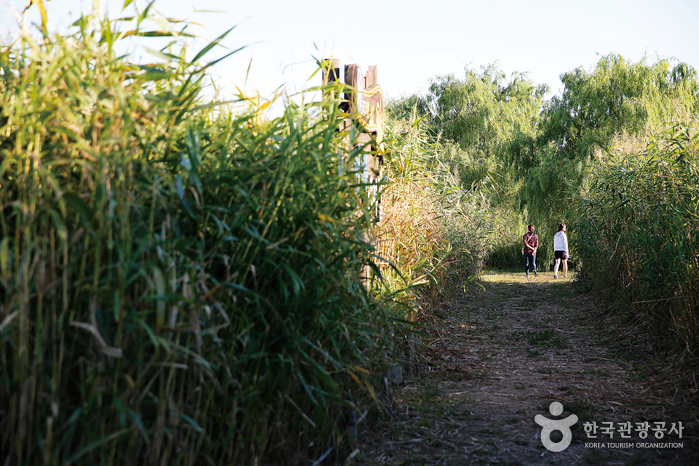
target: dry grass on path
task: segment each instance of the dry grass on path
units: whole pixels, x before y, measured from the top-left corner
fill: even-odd
[[[354,464],[490,464],[535,465],[543,464],[692,465],[699,464],[697,401],[696,393],[682,392],[660,375],[647,370],[654,362],[649,344],[633,334],[633,329],[624,326],[603,313],[603,308],[590,296],[575,293],[571,277],[555,279],[549,272],[526,280],[523,274],[490,273],[482,277],[482,288],[471,290],[468,300],[461,298],[442,308],[429,325],[429,335],[411,363],[407,364],[404,383],[393,386],[389,395],[391,414],[389,420],[365,433],[357,446],[362,453],[353,457]],[[544,448],[539,437],[541,429],[533,420],[537,414],[552,418],[547,409],[554,400],[563,404],[565,410],[558,420],[575,413],[579,420],[572,428],[574,441],[566,450],[555,454]],[[639,438],[634,426],[645,421],[666,423],[666,430],[674,423],[683,422],[682,438],[666,432],[663,439],[655,439],[652,431],[646,440]],[[597,423],[598,429],[613,422],[614,438],[597,431],[597,439],[588,439],[583,427],[584,422]],[[636,448],[636,442],[663,442],[682,443],[684,448],[656,449]],[[631,439],[622,439],[616,428],[624,422],[632,422]],[[610,448],[608,443],[633,443],[633,448]],[[590,448],[589,442],[608,444],[603,448]]]

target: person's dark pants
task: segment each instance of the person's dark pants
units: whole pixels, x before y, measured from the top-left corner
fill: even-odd
[[[529,272],[530,266],[532,271],[536,271],[535,256],[535,254],[526,254],[524,255],[525,261],[525,271],[528,275]]]

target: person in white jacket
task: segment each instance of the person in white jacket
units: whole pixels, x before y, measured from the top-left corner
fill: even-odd
[[[567,277],[567,260],[569,256],[568,244],[566,232],[566,224],[560,224],[558,231],[554,236],[554,254],[555,258],[554,271],[554,278],[558,278],[558,268],[562,260],[564,277]]]

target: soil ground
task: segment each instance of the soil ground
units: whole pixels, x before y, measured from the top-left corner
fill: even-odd
[[[680,378],[647,341],[638,327],[614,317],[591,295],[576,293],[571,277],[554,279],[551,272],[526,279],[523,273],[488,273],[481,276],[481,286],[439,308],[411,361],[403,362],[403,380],[385,391],[390,415],[361,436],[349,463],[380,465],[424,464],[429,465],[490,464],[517,465],[699,465],[699,413],[696,391],[676,382]],[[559,420],[575,414],[578,420],[572,427],[572,444],[560,453],[546,450],[540,438],[542,428],[533,421],[536,415]],[[560,402],[565,409],[559,417],[548,412],[552,402]],[[668,443],[677,448],[642,448],[637,444]],[[645,439],[637,425],[647,420],[651,426]],[[656,438],[655,422],[665,422],[662,438]],[[620,425],[631,422],[631,432],[619,432]],[[683,434],[669,430],[682,422]],[[597,433],[586,433],[585,425],[597,427]],[[550,435],[553,442],[562,440],[558,431]]]

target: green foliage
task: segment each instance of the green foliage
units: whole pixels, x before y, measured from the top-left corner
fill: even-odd
[[[463,193],[449,170],[440,160],[437,146],[421,125],[415,108],[411,111],[408,118],[395,117],[396,108],[391,101],[388,106],[386,129],[386,143],[390,150],[386,155],[384,173],[388,183],[382,194],[384,213],[378,233],[379,255],[391,262],[392,266],[384,272],[388,294],[409,287],[400,296],[401,301],[409,304],[406,317],[417,321],[421,316],[414,313],[420,309],[430,313],[431,308],[476,272],[480,249],[477,239],[454,233],[454,229],[462,231],[468,226],[463,223],[464,209],[459,200]]]
[[[696,78],[696,71],[682,62],[672,67],[668,60],[661,60],[651,65],[647,64],[645,58],[632,64],[619,55],[608,55],[600,59],[592,72],[587,72],[581,67],[560,76],[565,87],[561,97],[553,97],[547,106],[543,123],[541,137],[544,141],[553,142],[560,148],[560,155],[570,159],[581,159],[590,156],[595,147],[608,150],[615,135],[626,133],[635,134],[645,131],[649,124],[661,124],[671,119],[679,106],[685,106],[691,115],[699,109],[695,96],[699,88]]]
[[[673,66],[665,59],[649,65],[644,58],[634,64],[617,55],[609,55],[601,58],[591,72],[580,67],[561,76],[564,87],[562,95],[553,97],[545,104],[535,137],[524,134],[516,138],[510,149],[509,159],[516,168],[517,176],[522,182],[520,194],[521,208],[526,208],[532,220],[538,227],[542,244],[550,246],[557,223],[571,223],[576,217],[575,209],[582,189],[589,181],[591,172],[598,162],[596,155],[609,153],[620,137],[630,139],[645,137],[653,128],[658,128],[667,121],[685,121],[699,110],[699,101],[696,96],[699,89],[695,70],[682,62]],[[542,263],[550,260],[550,247],[540,250]],[[575,238],[576,230],[570,228],[571,239]],[[579,259],[573,245],[572,257]]]
[[[511,224],[517,220],[505,201],[509,194],[503,191],[497,176],[496,167],[453,143],[440,144],[434,140],[431,129],[424,125],[424,119],[419,117],[419,104],[406,117],[404,100],[388,104],[387,141],[390,148],[385,169],[389,182],[383,195],[385,217],[380,230],[380,243],[391,245],[385,254],[409,283],[424,281],[427,285],[422,288],[415,301],[427,311],[480,274],[495,247],[511,243],[513,239]],[[396,278],[390,271],[387,275],[390,284]],[[514,238],[520,237],[519,231],[514,229]]]
[[[699,84],[696,71],[685,63],[668,60],[630,62],[617,55],[603,56],[590,71],[581,67],[563,74],[564,92],[544,103],[543,90],[515,73],[509,83],[494,66],[477,73],[469,70],[464,81],[451,76],[435,78],[427,97],[411,96],[393,104],[397,114],[402,114],[411,104],[424,116],[433,145],[434,163],[425,165],[431,176],[448,173],[451,186],[458,187],[469,227],[453,230],[456,234],[482,238],[477,249],[491,266],[508,267],[521,263],[521,238],[527,223],[535,224],[540,241],[536,264],[542,269],[552,262],[552,242],[558,223],[568,223],[572,257],[584,282],[609,291],[624,303],[633,303],[629,312],[646,316],[654,327],[676,334],[684,347],[697,350],[697,252],[696,135],[682,128],[694,127],[699,109]],[[648,138],[668,125],[681,125],[657,140]]]
[[[495,66],[486,67],[480,73],[468,69],[464,81],[449,75],[435,78],[426,97],[413,96],[404,98],[394,104],[397,113],[404,112],[409,105],[414,105],[425,117],[430,133],[438,143],[440,163],[448,167],[458,185],[473,199],[478,198],[480,207],[500,218],[503,222],[487,223],[487,228],[497,229],[500,235],[480,234],[488,237],[489,265],[507,267],[521,262],[521,238],[526,224],[535,223],[540,239],[538,263],[544,266],[552,261],[551,241],[559,223],[572,223],[581,190],[589,183],[591,170],[608,155],[594,156],[609,152],[620,138],[642,138],[668,121],[688,121],[699,112],[699,83],[694,69],[684,63],[661,60],[649,65],[644,58],[634,64],[617,55],[602,56],[591,72],[581,67],[563,74],[564,92],[544,102],[545,88],[534,84],[518,73],[514,73],[509,81]],[[570,229],[571,240],[577,233]],[[573,258],[579,259],[574,249]]]
[[[536,141],[533,145],[523,144],[526,149],[513,159],[524,181],[522,201],[539,220],[544,221],[558,217],[563,221],[570,216],[578,190],[588,177],[590,160],[597,150],[609,150],[616,136],[625,135],[642,135],[665,122],[695,114],[699,109],[699,101],[696,97],[699,86],[694,69],[683,63],[678,63],[673,67],[668,60],[661,60],[649,66],[644,59],[632,64],[619,55],[609,55],[601,58],[591,72],[578,68],[561,76],[564,87],[562,95],[553,97],[545,107]]]
[[[511,168],[513,155],[517,158],[535,138],[540,109],[544,103],[545,86],[536,86],[522,74],[513,73],[509,81],[496,66],[492,65],[479,72],[467,68],[465,79],[459,80],[451,76],[439,77],[434,80],[423,106],[434,112],[429,119],[431,129],[441,142],[439,147],[441,164],[446,165],[479,213],[468,218],[474,219],[479,236],[487,239],[481,248],[485,253],[491,266],[510,267],[521,262],[521,235],[525,230],[524,214],[520,211],[518,194],[521,188],[521,183]]]
[[[391,314],[368,294],[359,276],[370,261],[372,246],[365,240],[372,208],[353,171],[358,150],[346,151],[337,102],[287,104],[282,116],[266,122],[253,99],[247,112],[237,113],[201,97],[208,45],[189,62],[177,41],[155,54],[161,62],[138,66],[115,54],[116,24],[83,17],[74,36],[45,36],[42,42],[25,35],[0,52],[0,361],[0,451],[11,464],[203,464],[249,464],[269,461],[288,462],[320,456],[343,437],[342,413],[375,396],[368,376],[385,359]],[[141,23],[165,19],[142,13],[130,35],[174,35],[166,30],[143,31]]]
[[[682,347],[695,354],[699,346],[699,192],[699,134],[683,125],[676,125],[656,139],[652,138],[645,150],[612,155],[595,170],[574,228],[578,231],[576,247],[585,262],[584,276],[589,285],[615,294],[630,315],[646,317],[652,327],[676,335]]]
[[[464,81],[451,76],[438,77],[431,84],[428,99],[437,110],[432,124],[447,140],[458,144],[474,156],[502,156],[509,144],[520,134],[533,135],[546,90],[545,86],[537,87],[522,74],[514,73],[509,81],[505,81],[505,76],[496,66],[492,65],[483,69],[481,73],[467,68]]]

